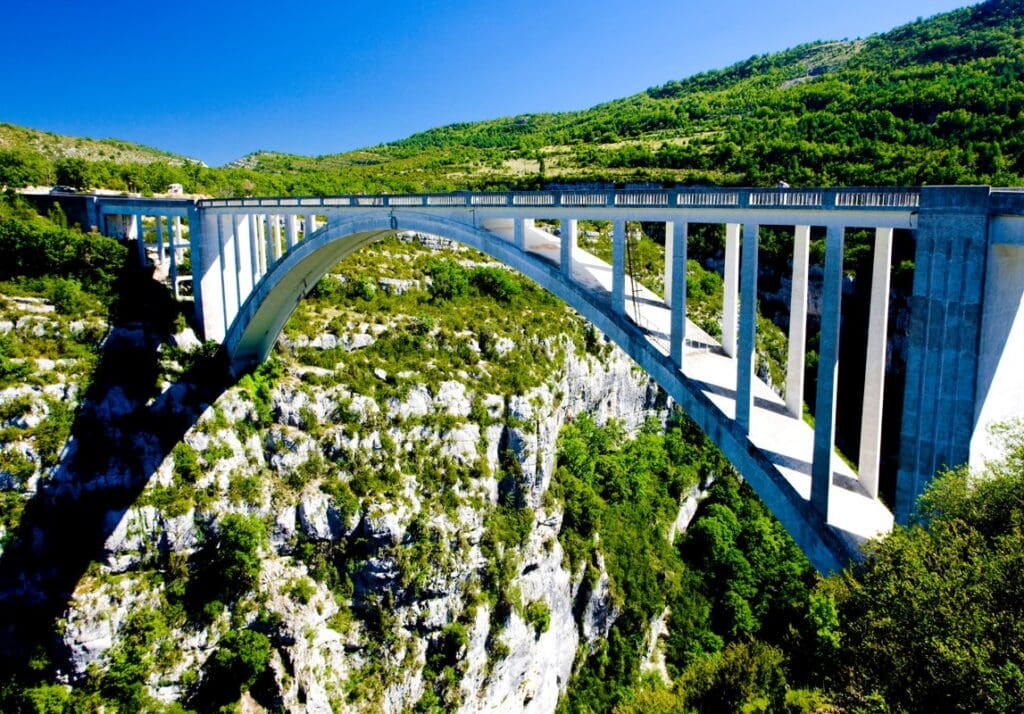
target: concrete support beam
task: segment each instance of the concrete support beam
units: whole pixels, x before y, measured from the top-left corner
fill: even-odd
[[[222,341],[226,333],[225,305],[224,296],[223,248],[220,232],[220,222],[217,216],[208,212],[199,213],[196,209],[190,209],[190,238],[192,245],[193,290],[196,300],[197,321],[202,327],[204,340]]]
[[[298,220],[296,214],[288,214],[285,220],[285,224],[287,245],[287,249],[290,249],[295,246],[298,240]]]
[[[576,249],[578,228],[576,219],[564,219],[561,221],[560,234],[560,265],[562,274],[571,279],[573,263]]]
[[[740,277],[741,287],[737,364],[736,413],[735,418],[745,432],[749,433],[753,399],[752,387],[755,363],[755,338],[756,334],[759,225],[747,223],[743,225],[742,256],[742,264]]]
[[[735,357],[737,353],[737,326],[739,283],[739,254],[740,224],[730,223],[726,225],[723,304],[722,345],[726,354],[731,357]]]
[[[669,222],[666,226],[666,253],[673,256],[668,275],[670,283],[666,287],[666,299],[670,301],[671,308],[670,327],[670,357],[675,367],[682,368],[685,349],[686,311],[686,272],[688,223],[682,223],[677,226]]]
[[[181,239],[181,218],[176,216],[172,218],[168,218],[168,224],[169,240],[170,244],[169,248],[169,276],[176,300],[178,298],[177,285],[177,279],[178,275],[177,266],[177,246]]]
[[[613,225],[612,241],[613,245],[612,284],[612,311],[616,314],[625,315],[625,255],[626,245],[625,220],[614,220]]]
[[[157,251],[157,256],[156,261],[157,265],[162,266],[165,262],[163,242],[163,217],[159,215],[155,216],[156,229]]]
[[[137,249],[138,259],[140,267],[145,267],[147,263],[144,237],[143,218],[142,214],[136,214],[135,218],[136,230]]]
[[[236,214],[232,218],[236,259],[235,265],[237,273],[237,279],[236,283],[238,300],[238,305],[240,308],[252,290],[253,286],[253,278],[251,270],[251,245],[249,216]]]
[[[882,422],[885,378],[890,277],[893,228],[877,228],[875,236],[867,347],[858,467],[861,484],[871,496],[877,498],[881,447]]]
[[[667,306],[672,307],[673,266],[674,248],[673,234],[675,222],[666,222],[665,227],[665,241],[664,245],[665,253],[663,279],[663,298]]]
[[[812,467],[811,497],[812,507],[827,520],[834,448],[836,404],[843,268],[844,238],[845,228],[830,225],[827,230],[822,313],[821,317],[820,350],[816,396],[814,444]]]
[[[315,233],[318,228],[317,219],[314,214],[309,214],[306,218],[304,240],[310,236]]]
[[[264,249],[265,267],[265,272],[269,272],[278,258],[278,241],[276,227],[276,216],[269,214],[264,215],[265,235],[265,245]]]
[[[805,377],[805,359],[810,226],[795,226],[788,342],[786,397],[787,411],[796,418],[802,418]]]
[[[525,230],[525,223],[523,218],[513,218],[513,242],[518,249],[524,252],[526,251]]]
[[[991,189],[983,186],[922,187],[916,241],[914,279],[899,456],[900,461],[894,514],[898,523],[908,523],[917,498],[941,466],[955,467],[968,462],[975,427],[982,321],[989,242],[989,204]],[[982,384],[982,389],[988,388],[987,379]]]
[[[231,215],[219,215],[218,220],[218,243],[222,278],[221,289],[224,322],[222,335],[226,335],[228,328],[236,315],[239,307],[238,297],[236,252],[235,245],[235,234]]]
[[[262,263],[260,254],[262,246],[260,234],[261,223],[260,216],[254,214],[248,215],[249,229],[249,245],[251,264],[251,284],[253,287],[257,284],[262,273],[261,264]]]

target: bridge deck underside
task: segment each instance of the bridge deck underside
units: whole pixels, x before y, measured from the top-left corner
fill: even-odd
[[[794,491],[804,500],[810,500],[814,430],[809,424],[788,414],[784,400],[760,379],[754,379],[754,405],[751,413],[750,440],[764,454]],[[832,479],[827,523],[857,544],[892,529],[894,516],[881,502],[868,496],[861,487],[856,472],[835,452],[832,458]],[[737,368],[736,360],[727,356],[717,341],[691,321],[686,320],[686,341],[682,373],[699,387],[726,419],[735,419]],[[664,356],[669,352],[670,310],[659,296],[627,276],[626,293],[626,314],[645,334],[649,343]],[[572,280],[610,299],[612,290],[612,266],[578,247],[574,252]],[[527,227],[525,233],[527,251],[556,265],[560,264],[560,239],[539,229]],[[511,222],[507,225],[496,224],[488,227],[511,241]]]

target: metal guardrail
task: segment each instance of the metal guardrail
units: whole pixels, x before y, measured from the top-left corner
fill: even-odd
[[[199,200],[196,205],[203,208],[262,207],[294,208],[343,207],[575,207],[690,208],[844,209],[913,210],[920,206],[920,190],[913,188],[766,189],[758,188],[721,189],[717,188],[674,188],[659,190],[566,190],[480,193],[460,192],[443,194],[363,195],[308,197],[273,197],[214,199]]]

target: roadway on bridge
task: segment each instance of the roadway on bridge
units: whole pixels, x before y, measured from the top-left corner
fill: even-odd
[[[814,430],[809,424],[788,414],[784,401],[764,381],[754,378],[754,406],[751,413],[750,441],[763,451],[792,488],[805,500],[810,500]],[[833,480],[830,487],[828,524],[858,544],[893,529],[893,515],[881,502],[868,496],[860,486],[856,472],[835,452],[832,459]],[[737,362],[726,355],[719,343],[687,318],[686,337],[682,373],[697,385],[726,418],[735,419]],[[661,297],[626,276],[626,314],[643,332],[652,346],[664,355],[669,354],[670,311]],[[572,279],[610,300],[612,289],[612,267],[578,246],[574,252]],[[526,250],[556,265],[560,265],[560,239],[536,227],[525,226]],[[498,221],[486,227],[512,241],[512,222]]]

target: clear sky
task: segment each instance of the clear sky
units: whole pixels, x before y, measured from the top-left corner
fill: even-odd
[[[96,0],[29,2],[9,0],[0,21],[0,121],[78,136],[126,139],[197,158],[215,166],[260,149],[314,155],[333,153],[390,141],[442,124],[526,113],[582,109],[698,72],[809,41],[861,37],[971,3],[967,0],[678,0],[659,2],[647,0],[526,0],[504,3],[485,0],[285,2],[218,0],[203,2]]]

